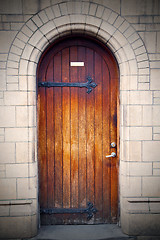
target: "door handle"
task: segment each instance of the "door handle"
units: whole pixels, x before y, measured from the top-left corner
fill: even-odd
[[[107,155],[106,158],[115,157],[116,157],[116,153],[114,152],[112,152],[111,155]]]

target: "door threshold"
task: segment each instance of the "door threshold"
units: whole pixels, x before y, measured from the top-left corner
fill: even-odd
[[[100,224],[98,225],[59,225],[41,226],[41,227],[37,236],[29,240],[117,240],[122,240],[131,239],[129,240],[135,239],[134,237],[130,237],[122,232],[121,228],[118,225],[114,224]]]

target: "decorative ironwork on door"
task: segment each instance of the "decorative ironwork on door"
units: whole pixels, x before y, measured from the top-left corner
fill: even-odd
[[[47,88],[54,87],[79,87],[81,88],[86,87],[87,89],[87,90],[88,95],[91,91],[92,93],[92,88],[95,88],[97,85],[89,75],[87,78],[88,81],[84,83],[74,82],[70,83],[72,82],[39,82],[38,85],[40,87],[49,87]]]

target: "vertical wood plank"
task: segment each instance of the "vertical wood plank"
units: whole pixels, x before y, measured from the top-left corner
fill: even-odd
[[[63,177],[62,172],[63,162],[62,164],[63,159],[63,155],[62,136],[63,138],[62,127],[62,89],[59,87],[55,87],[54,90],[54,98],[55,118],[55,134],[54,132],[55,140],[55,207],[60,208],[62,208],[63,204],[62,193],[63,195],[63,189],[62,185]],[[54,81],[57,82],[61,82],[61,66],[61,52],[60,52],[54,56]]]
[[[71,87],[70,91],[71,93],[70,98],[71,96],[71,207],[79,208],[78,207],[78,88],[76,87]],[[71,67],[70,65],[70,82],[76,82],[78,81],[77,76],[77,67]],[[73,61],[77,61],[77,46],[75,46],[70,48],[70,62]]]
[[[87,202],[91,202],[94,203],[94,198],[95,188],[94,190],[95,184],[94,174],[95,164],[95,158],[94,139],[94,117],[95,113],[94,104],[94,91],[93,91],[89,94],[87,94],[87,110],[86,108],[87,114],[87,159]],[[93,80],[94,78],[94,53],[92,49],[86,48],[86,76],[88,76],[92,77]]]
[[[38,129],[39,135],[38,151],[39,159],[39,168],[40,176],[39,180],[40,190],[40,206],[43,208],[47,207],[47,182],[48,178],[46,172],[47,174],[47,170],[46,147],[46,99],[45,88],[39,88],[39,94],[38,98],[39,102],[39,131]]]
[[[54,104],[53,106],[54,98],[54,92],[53,88],[47,88],[46,91],[46,124],[47,140],[46,138],[47,144],[47,157],[46,155],[47,163],[47,174],[48,176],[47,183],[46,183],[48,187],[47,189],[48,203],[48,207],[50,208],[54,206]],[[53,82],[53,57],[47,69],[46,76],[46,81],[50,81]]]
[[[86,92],[86,88],[80,88],[79,91],[79,207],[83,207],[85,208],[87,204],[86,197],[86,156],[87,158],[86,151],[86,142],[87,138],[86,133],[86,99],[87,95]],[[78,46],[78,61],[81,61],[85,63],[85,66],[83,67],[79,67],[78,70],[78,78],[79,82],[86,82],[86,78],[85,69],[86,65],[85,56],[85,47]]]
[[[63,94],[62,99],[62,107],[63,115],[62,113],[63,119],[63,207],[65,208],[69,208],[70,206],[70,89],[66,87],[65,89],[65,87],[63,88],[62,89]],[[69,48],[64,48],[66,49],[62,50],[62,82],[69,82]]]
[[[110,82],[109,77],[110,79],[108,67],[103,59],[103,219],[105,223],[106,221],[110,222],[110,213],[111,205],[110,200],[111,202],[110,195],[110,185],[111,181],[110,177],[111,159],[109,158],[105,158],[105,156],[110,154]]]
[[[102,200],[103,198],[103,174],[102,170],[103,166],[102,145],[102,60],[101,56],[96,53],[95,54],[95,80],[98,85],[94,91],[95,93],[95,205],[98,211],[96,215],[97,222],[101,222],[102,220],[103,212],[102,214],[103,204]]]
[[[117,221],[118,203],[118,158],[116,157],[114,158],[112,158],[111,167],[111,217],[113,222],[115,222]],[[111,73],[111,121],[110,127],[111,137],[111,142],[116,142],[117,144],[117,91],[118,91],[117,87],[118,83],[117,79],[113,78]],[[112,72],[116,72],[116,69],[112,68],[110,68],[110,71]],[[117,152],[115,148],[114,150],[116,152]]]

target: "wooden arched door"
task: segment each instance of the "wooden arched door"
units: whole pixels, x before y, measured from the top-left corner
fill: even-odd
[[[38,81],[38,147],[39,169],[39,193],[42,224],[81,224],[112,223],[117,221],[118,207],[118,143],[117,126],[118,82],[118,70],[116,62],[110,50],[90,39],[75,36],[71,38],[67,38],[53,45],[45,51],[40,60],[38,67],[37,77]],[[106,158],[106,155],[110,155],[112,152],[116,152],[116,157],[110,157]]]

